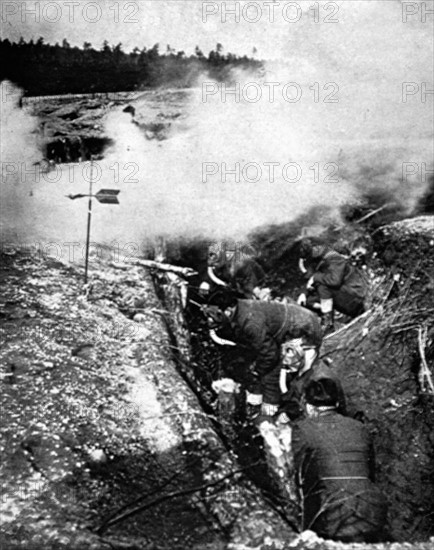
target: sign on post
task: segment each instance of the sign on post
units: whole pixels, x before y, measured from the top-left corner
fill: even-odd
[[[105,204],[119,204],[119,199],[118,201],[117,195],[119,194],[120,190],[108,189],[102,189],[96,193],[95,197],[100,203]]]
[[[89,194],[70,194],[66,196],[72,200],[87,197],[89,197],[88,210],[87,235],[86,240],[85,272],[84,282],[87,283],[88,277],[88,258],[89,254],[90,232],[91,225],[92,203],[92,197],[94,197],[102,204],[119,204],[118,195],[121,190],[113,189],[101,189],[94,195],[92,195],[92,176],[90,179],[90,185]]]

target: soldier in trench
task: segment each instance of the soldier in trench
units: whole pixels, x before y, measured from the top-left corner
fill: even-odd
[[[281,423],[285,423],[297,420],[302,417],[305,411],[303,405],[303,397],[305,389],[311,381],[319,378],[332,380],[337,389],[338,395],[338,399],[337,412],[345,416],[347,413],[345,395],[340,380],[329,366],[322,360],[316,359],[310,368],[306,369],[305,351],[301,344],[300,339],[296,339],[286,342],[282,345],[280,378],[281,402],[279,409],[279,419]]]
[[[359,269],[352,265],[348,258],[315,239],[303,239],[300,248],[300,268],[308,280],[306,286],[306,292],[302,293],[297,300],[298,304],[319,311],[321,315],[324,334],[328,334],[334,331],[334,309],[353,318],[365,312],[365,301],[367,290],[363,275]]]
[[[222,247],[215,245],[209,246],[207,261],[207,279],[203,281],[200,287],[200,293],[204,296],[209,295],[212,288],[226,288],[237,292],[240,298],[251,299],[270,299],[270,290],[263,287],[265,274],[262,268],[256,260],[245,250],[236,245],[232,247],[225,245]]]
[[[339,414],[337,410],[340,398],[338,388],[334,380],[317,375],[310,380],[304,390],[304,398],[306,418],[294,425],[292,433],[292,445],[296,478],[301,497],[302,507],[302,528],[314,530],[320,537],[347,542],[379,542],[385,537],[383,531],[387,518],[387,500],[375,484],[375,468],[372,441],[364,425],[356,420]]]
[[[245,369],[241,376],[247,389],[246,396],[247,404],[256,412],[266,417],[274,417],[278,414],[281,403],[281,357],[282,345],[296,341],[303,359],[298,369],[303,373],[307,372],[312,366],[318,354],[322,339],[320,322],[315,314],[295,304],[286,304],[256,300],[239,300],[233,293],[225,292],[214,295],[210,301],[211,305],[204,308],[210,329],[226,331],[236,343],[245,348],[247,353],[254,358],[254,369]]]

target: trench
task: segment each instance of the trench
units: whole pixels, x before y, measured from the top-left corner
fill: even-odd
[[[414,353],[408,360],[409,379],[403,379],[398,396],[383,389],[395,367],[394,361],[384,361],[383,367],[371,372],[372,383],[361,388],[361,398],[365,406],[363,413],[375,435],[379,475],[378,482],[388,495],[390,504],[390,540],[413,542],[429,540],[434,534],[434,430],[433,400],[428,396],[418,395],[416,389],[418,358]],[[214,428],[228,450],[234,452],[241,466],[245,467],[248,477],[260,490],[264,498],[292,526],[298,522],[293,509],[285,500],[285,496],[268,467],[260,435],[245,416],[245,405],[242,399],[221,404],[211,388],[212,381],[223,376],[234,377],[246,367],[246,358],[230,349],[221,348],[210,342],[206,325],[199,311],[190,303],[181,315],[177,298],[169,295],[158,278],[154,278],[155,289],[160,302],[173,314],[164,318],[172,346],[172,356],[181,376],[200,401],[202,409],[212,420]],[[305,225],[309,215],[295,223],[254,234],[254,243],[262,252],[260,260],[267,273],[267,283],[277,295],[296,297],[303,284],[297,267],[298,249],[293,244],[295,235],[299,233],[299,225]],[[190,242],[179,240],[167,243],[167,261],[176,265],[187,266],[199,271],[199,276],[190,281],[189,298],[201,302],[197,290],[204,272],[206,244],[201,241]],[[143,456],[134,465],[128,460],[115,465],[116,475],[125,478],[149,465],[153,460],[151,456]],[[347,250],[355,243],[367,243],[372,257],[387,253],[360,231],[350,231],[346,238]],[[205,530],[211,529],[208,524],[186,509],[182,503],[166,512],[175,519],[178,513],[184,515],[186,522]],[[108,140],[103,139],[89,144],[86,155],[102,155]],[[379,402],[387,413],[378,424],[372,418],[377,412],[371,405]],[[361,365],[361,358],[353,354],[354,365],[351,372],[344,375],[357,377],[357,370]],[[114,476],[113,471],[106,472],[101,468],[95,475],[101,479]],[[59,154],[73,162],[79,160],[64,148]],[[434,360],[434,345],[427,352],[427,359],[432,366]],[[362,350],[373,355],[381,353],[372,345]],[[158,509],[148,517],[150,526],[158,517]],[[336,229],[330,228],[329,237],[337,241]],[[176,527],[168,527],[168,537],[175,536]],[[134,484],[118,489],[127,495]],[[401,405],[396,411],[392,410],[396,401]],[[373,264],[377,270],[379,263],[377,258]],[[333,348],[326,351],[333,355]]]
[[[106,148],[114,142],[106,136],[82,136],[78,135],[73,137],[60,136],[47,142],[44,147],[44,158],[57,164],[82,162],[93,159],[99,160],[103,157],[103,153]]]
[[[192,366],[196,364],[199,369],[204,365],[196,362],[193,355],[194,348],[191,344],[191,334],[179,309],[179,293],[167,281],[164,275],[159,277],[158,271],[153,277],[155,292],[150,300],[159,308],[158,312],[169,337],[169,345],[166,349],[171,364],[175,364],[184,384],[194,393],[223,446],[225,455],[233,457],[234,451],[244,478],[252,481],[259,489],[263,500],[286,524],[290,532],[294,531],[295,520],[288,517],[284,504],[275,494],[279,489],[267,475],[267,463],[261,452],[261,448],[250,432],[244,435],[242,443],[239,434],[239,421],[235,426],[228,422],[226,413],[215,400],[209,387],[211,379],[204,376],[207,371],[203,368],[201,376]],[[106,465],[96,465],[90,474],[93,481],[115,488],[118,502],[134,503],[133,495],[142,500],[145,495],[159,495],[160,487],[164,488],[169,483],[172,488],[193,487],[203,482],[204,474],[203,464],[196,459],[203,453],[201,440],[195,440],[173,443],[167,450],[142,447],[137,456],[120,456]],[[181,496],[156,505],[137,516],[107,529],[107,535],[128,538],[140,537],[162,548],[179,548],[192,547],[196,544],[213,545],[217,548],[231,540],[231,527],[221,523],[219,518],[202,504],[201,498],[182,499],[182,489]],[[137,372],[134,384],[134,402],[151,399],[146,390],[146,367]],[[105,522],[113,509],[113,503],[102,497],[98,503],[98,517]],[[146,424],[141,428],[151,432],[160,440],[165,440],[164,426]],[[138,306],[123,308],[115,298],[114,302],[120,313],[128,319],[132,319]],[[179,470],[179,474],[171,481],[171,473]],[[183,454],[185,458],[180,469],[179,459]],[[164,394],[164,383],[158,382]],[[161,380],[165,379],[164,372],[160,372]],[[78,486],[87,480],[77,480]],[[237,492],[236,483],[233,490]]]
[[[244,362],[242,355],[238,354],[234,357],[221,353],[215,344],[209,341],[208,330],[203,318],[191,305],[183,312],[178,296],[161,283],[161,278],[154,276],[154,285],[156,293],[164,308],[171,313],[162,316],[172,344],[171,353],[179,374],[198,399],[202,408],[212,423],[214,429],[228,452],[235,454],[237,461],[247,477],[260,491],[264,499],[293,530],[299,531],[298,519],[294,514],[294,505],[286,502],[284,492],[275,479],[270,470],[259,431],[245,415],[245,403],[243,394],[235,398],[233,394],[228,394],[226,399],[218,399],[211,386],[212,382],[224,375],[223,362],[228,361],[239,366],[239,362]],[[190,298],[192,294],[190,285],[189,290]],[[194,298],[199,298],[193,291]],[[192,285],[197,286],[195,280]]]
[[[332,358],[332,363],[348,388],[350,414],[360,414],[373,436],[377,460],[377,483],[388,496],[389,506],[388,539],[408,542],[427,541],[434,535],[434,446],[434,396],[419,393],[417,379],[420,360],[414,345],[414,336],[408,333],[404,343],[389,335],[373,334],[372,341],[360,343],[360,350],[347,351],[352,363],[351,367],[346,367],[341,348],[347,345],[346,337],[326,346],[325,352]],[[191,355],[189,368],[198,384],[192,388],[200,398],[206,411],[214,413],[219,420],[218,432],[234,452],[241,463],[259,455],[263,461],[262,468],[250,471],[251,479],[284,515],[288,513],[283,494],[276,485],[265,464],[261,439],[244,415],[244,403],[231,404],[222,409],[212,395],[211,382],[223,376],[233,377],[237,381],[237,375],[246,365],[245,359],[230,348],[222,348],[210,342],[204,320],[198,310],[190,305],[184,313]],[[290,242],[293,232],[290,228],[274,228],[276,236],[274,242],[270,232],[255,235],[258,241],[266,244],[265,251],[268,284],[277,295],[296,297],[303,282],[297,273],[298,247],[281,245]],[[190,298],[201,301],[197,291],[203,269],[203,243],[178,244],[168,243],[169,261],[198,270],[200,274],[189,287]],[[378,259],[385,251],[380,243],[371,243],[370,255],[374,258],[375,269],[385,271]],[[434,361],[434,347],[432,343],[427,350],[427,360],[431,366]],[[379,367],[375,369],[363,370],[369,358]],[[360,375],[368,376],[367,382],[354,385]],[[397,354],[402,358],[396,363]],[[341,357],[334,356],[335,350]],[[391,299],[397,299],[392,292]],[[295,520],[287,515],[289,521]]]

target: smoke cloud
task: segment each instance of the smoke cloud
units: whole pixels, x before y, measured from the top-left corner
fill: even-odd
[[[384,196],[405,205],[410,212],[426,186],[432,166],[432,128],[433,106],[430,94],[422,94],[433,87],[433,45],[430,25],[414,18],[403,24],[400,2],[339,2],[339,24],[315,24],[306,3],[301,21],[291,26],[277,22],[270,35],[276,45],[276,58],[266,63],[260,75],[234,71],[227,85],[211,81],[203,74],[194,90],[185,91],[184,96],[159,92],[163,99],[156,110],[155,96],[150,92],[134,102],[138,125],[132,123],[130,115],[119,110],[107,114],[105,133],[116,142],[99,164],[100,176],[93,189],[120,188],[120,206],[94,204],[92,240],[108,244],[134,242],[139,244],[162,235],[172,238],[242,239],[257,227],[288,222],[315,206],[324,205],[338,218],[341,204],[362,203],[374,188],[385,190]],[[70,201],[64,195],[88,192],[89,184],[78,166],[72,179],[70,167],[62,166],[58,181],[25,181],[1,183],[7,196],[2,237],[84,242],[87,200]],[[2,132],[3,160],[33,161],[37,150],[34,119],[7,101]],[[142,123],[178,111],[165,141],[147,139]]]
[[[410,212],[425,187],[432,164],[432,103],[423,90],[432,88],[433,72],[431,65],[432,49],[429,26],[414,18],[403,24],[401,3],[369,2],[340,2],[339,23],[314,25],[307,4],[298,25],[277,24],[273,29],[277,59],[266,63],[264,72],[259,76],[245,71],[233,72],[227,85],[212,82],[204,75],[199,79],[197,90],[189,95],[183,127],[175,126],[166,142],[147,141],[135,131],[134,153],[128,156],[140,164],[140,183],[125,191],[132,196],[130,217],[145,235],[165,234],[171,237],[204,235],[208,237],[240,239],[259,226],[288,222],[314,206],[325,205],[338,217],[340,205],[348,203],[361,203],[377,189],[387,200],[399,202]],[[133,131],[118,122],[113,114],[108,127],[119,144],[113,155],[125,158],[122,143]],[[135,105],[138,118],[149,116],[149,105],[145,98]]]
[[[32,187],[37,171],[33,164],[41,158],[37,141],[38,119],[30,116],[20,109],[18,105],[22,92],[9,81],[2,81],[0,85],[0,110],[1,114],[0,135],[1,181],[0,191],[1,195],[1,207],[0,233],[3,241],[14,241],[19,237],[21,224],[28,218],[32,203],[31,196]],[[20,177],[20,173],[28,168],[33,170],[33,174],[25,173]],[[26,179],[24,185],[20,185],[20,179]]]

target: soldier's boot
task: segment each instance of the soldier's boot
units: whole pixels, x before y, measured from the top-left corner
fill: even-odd
[[[253,423],[261,413],[261,408],[263,397],[262,399],[262,394],[258,393],[253,393],[247,390],[246,393],[246,406],[245,413],[246,419],[248,423]]]
[[[333,311],[331,312],[323,313],[322,318],[322,325],[323,337],[324,337],[334,332],[334,316]]]

